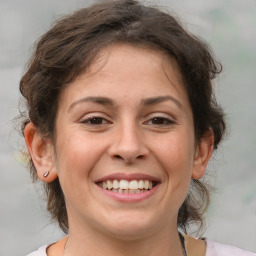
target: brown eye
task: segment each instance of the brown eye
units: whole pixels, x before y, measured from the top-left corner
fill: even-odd
[[[100,125],[107,124],[108,122],[107,120],[101,117],[90,117],[90,118],[83,120],[82,123],[90,125]]]
[[[167,125],[175,123],[171,120],[167,118],[159,117],[155,117],[151,119],[147,122],[150,124],[155,125]]]

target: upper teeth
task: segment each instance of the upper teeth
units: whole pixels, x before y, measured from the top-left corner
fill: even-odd
[[[108,190],[115,189],[125,189],[123,190],[132,189],[152,189],[153,185],[153,182],[148,180],[130,180],[132,181],[124,180],[105,180],[107,181],[103,181],[100,185],[105,189],[110,189]]]

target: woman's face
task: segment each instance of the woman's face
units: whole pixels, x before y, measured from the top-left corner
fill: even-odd
[[[191,177],[198,177],[203,175],[203,170],[199,166],[199,155],[195,140],[192,112],[187,95],[175,62],[159,51],[123,44],[115,44],[103,50],[95,63],[83,74],[65,88],[61,94],[56,122],[55,167],[65,196],[71,231],[75,229],[83,228],[92,229],[119,237],[139,237],[151,234],[162,229],[176,229],[178,211],[188,192]]]

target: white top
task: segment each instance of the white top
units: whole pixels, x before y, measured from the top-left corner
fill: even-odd
[[[220,244],[213,241],[207,238],[205,239],[207,246],[206,251],[206,255],[204,256],[256,256],[256,254],[251,252],[246,251],[239,248],[228,245]],[[45,246],[40,247],[37,251],[33,252],[26,256],[47,256],[46,251],[46,250],[49,245],[45,245]]]
[[[205,256],[256,256],[256,254],[248,251],[243,250],[239,248],[228,245],[220,244],[213,241],[209,239],[206,239],[207,247]],[[35,256],[37,256],[36,254]]]

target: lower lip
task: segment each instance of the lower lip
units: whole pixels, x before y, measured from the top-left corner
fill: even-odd
[[[106,190],[97,185],[96,185],[101,191],[102,192],[109,197],[117,201],[122,202],[131,203],[136,202],[140,202],[147,199],[155,194],[159,186],[159,184],[158,184],[152,188],[152,189],[138,194],[134,193],[135,194],[122,193],[114,192],[110,190]]]

